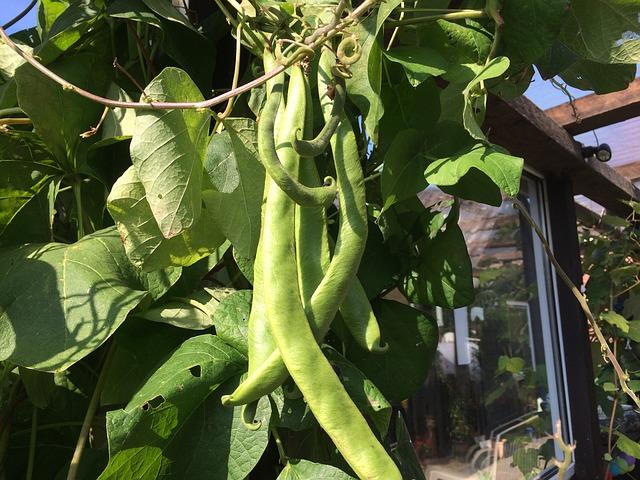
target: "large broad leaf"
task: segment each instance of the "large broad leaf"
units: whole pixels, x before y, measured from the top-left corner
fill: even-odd
[[[354,478],[335,467],[316,463],[306,460],[289,460],[287,464],[276,480],[355,480]]]
[[[184,26],[196,32],[198,31],[189,23],[186,17],[176,10],[172,3],[166,0],[143,0],[144,4],[152,10],[158,15],[172,22],[174,22]]]
[[[201,198],[203,163],[208,140],[209,112],[193,110],[175,110],[141,111],[137,113],[135,129],[130,148],[132,160],[145,191],[147,200],[162,234],[166,238],[175,237],[193,225],[200,216],[202,202]],[[202,95],[187,73],[177,68],[170,67],[165,69],[146,87],[142,101],[203,101]]]
[[[168,325],[161,325],[136,318],[131,316],[114,335],[114,353],[106,377],[100,400],[102,405],[126,405],[132,398],[145,381],[153,372],[156,366],[168,358],[170,354],[195,333],[187,330],[178,329]]]
[[[427,167],[425,171],[425,178],[431,184],[442,186],[450,186],[455,185],[472,169],[477,169],[488,177],[505,193],[512,196],[517,195],[520,187],[520,180],[524,162],[522,158],[512,156],[494,146],[486,146],[478,144],[452,157],[434,159]]]
[[[349,97],[356,105],[363,115],[366,131],[372,140],[377,144],[378,124],[384,112],[381,96],[382,72],[382,49],[376,37],[386,19],[402,0],[390,0],[380,4],[379,8],[372,15],[358,23],[353,30],[362,46],[362,56],[355,64],[350,67],[353,73],[353,77],[347,80],[347,86]]]
[[[472,137],[483,141],[487,139],[481,129],[486,108],[486,100],[487,96],[485,92],[480,91],[480,87],[483,82],[487,80],[499,77],[506,72],[509,67],[511,61],[506,57],[497,57],[492,60],[483,68],[479,71],[462,92],[464,98],[463,119],[463,124]]]
[[[417,86],[428,78],[439,76],[446,72],[449,67],[449,61],[437,50],[427,46],[411,47],[405,46],[392,49],[392,50],[385,52],[386,58],[403,66],[408,79],[412,86]]]
[[[100,479],[123,478],[150,479],[207,479],[218,478],[242,480],[249,474],[261,456],[268,442],[268,421],[270,414],[269,401],[264,397],[258,406],[257,419],[263,420],[261,427],[256,431],[247,430],[240,417],[240,408],[226,408],[221,405],[220,395],[231,392],[238,383],[240,373],[245,367],[245,360],[238,352],[213,335],[202,335],[188,340],[167,359],[144,384],[124,409],[107,413],[110,460]]]
[[[424,141],[424,135],[416,129],[408,129],[400,132],[394,139],[386,153],[381,178],[381,190],[383,201],[382,213],[395,203],[415,195],[428,186],[424,178],[425,159],[421,152]]]
[[[396,138],[401,131],[409,129],[417,130],[424,135],[432,129],[440,117],[439,98],[440,90],[433,79],[429,79],[423,82],[415,88],[410,85],[405,75],[401,75],[401,72],[396,72],[396,76],[400,76],[399,81],[390,84],[386,81],[383,85],[382,97],[385,111],[379,125],[379,140],[377,145],[376,154],[385,154],[390,145]],[[393,64],[389,64],[388,68],[391,72],[402,69]]]
[[[26,64],[18,68],[15,75],[19,105],[32,120],[35,130],[62,165],[72,167],[79,144],[84,141],[79,135],[98,123],[103,107],[70,91],[66,91],[54,82],[30,65]],[[103,61],[93,54],[84,53],[63,58],[48,67],[71,83],[99,94],[103,93],[109,81],[109,73]]]
[[[458,207],[454,206],[445,223],[446,227],[444,230],[438,230],[432,238],[425,239],[420,247],[420,264],[417,268],[417,274],[413,286],[417,299],[421,303],[441,306],[447,308],[455,308],[467,305],[472,302],[474,295],[472,271],[472,267],[464,237],[457,223]]]
[[[238,187],[240,180],[237,163],[233,149],[231,137],[228,130],[213,135],[209,143],[204,163],[204,167],[211,183],[216,190],[222,193],[231,193]]]
[[[224,238],[211,215],[215,213],[208,208],[203,208],[195,224],[178,235],[168,239],[163,236],[152,214],[142,183],[138,178],[134,167],[130,167],[115,183],[108,198],[108,209],[115,221],[124,243],[127,255],[133,263],[147,271],[151,271],[171,265],[188,266],[214,252],[224,242]]]
[[[508,57],[516,64],[531,64],[540,57],[551,47],[558,36],[564,24],[569,8],[569,0],[523,0],[515,2],[502,2],[501,14],[504,20],[504,25],[501,40],[501,53]]]
[[[592,90],[598,94],[603,94],[625,90],[628,86],[636,77],[636,64],[603,64],[586,60],[578,60],[568,68],[560,72],[559,76],[570,86],[584,90]]]
[[[7,227],[31,201],[37,202],[36,197],[40,192],[46,191],[49,184],[55,177],[61,175],[62,171],[55,167],[50,154],[36,135],[30,132],[16,131],[9,131],[0,136],[0,239]],[[38,217],[33,217],[32,222],[37,223]]]
[[[178,278],[179,271],[159,272],[144,276],[129,263],[116,230],[112,228],[89,235],[73,245],[52,243],[43,245],[33,244],[0,251],[0,358],[25,367],[48,371],[62,371],[100,346],[120,325],[132,309],[152,293],[156,299]]]
[[[256,147],[256,124],[250,119],[230,119],[224,122],[230,138],[239,178],[237,187],[230,193],[224,193],[210,189],[203,191],[203,199],[212,216],[224,234],[243,257],[254,258],[260,231],[260,222],[264,185],[264,169],[260,163]],[[211,140],[218,142],[222,137],[216,136]]]
[[[392,301],[383,300],[378,302],[377,317],[380,323],[383,339],[389,346],[388,351],[381,355],[368,352],[354,345],[349,352],[349,358],[380,390],[389,401],[398,402],[410,397],[423,384],[430,369],[438,343],[438,330],[435,320],[408,305]]]
[[[638,16],[639,8],[637,0],[572,0],[568,19],[562,34],[562,38],[569,48],[586,59],[602,63],[628,63],[635,64],[640,62],[640,20]]]
[[[252,291],[246,290],[234,291],[230,289],[220,289],[217,291],[212,291],[212,294],[219,300],[219,304],[213,316],[213,323],[215,326],[216,334],[227,343],[246,356],[248,351],[247,341],[248,335],[248,319],[251,307]]]

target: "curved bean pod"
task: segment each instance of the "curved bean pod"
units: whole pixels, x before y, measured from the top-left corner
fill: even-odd
[[[294,141],[294,149],[301,155],[305,157],[312,157],[317,156],[324,152],[329,144],[331,138],[335,132],[341,119],[341,115],[344,107],[344,95],[337,95],[334,99],[330,117],[326,121],[323,127],[317,136],[311,140],[303,140],[296,137]]]
[[[302,184],[292,177],[282,165],[276,146],[274,132],[277,112],[281,101],[283,84],[279,82],[274,84],[268,96],[258,123],[258,134],[259,140],[258,147],[260,156],[267,173],[276,184],[295,202],[301,205],[328,205],[332,203],[335,197],[337,189],[334,178],[329,177],[325,178],[326,186],[311,188]]]

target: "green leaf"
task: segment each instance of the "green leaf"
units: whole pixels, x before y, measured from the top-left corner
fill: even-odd
[[[382,51],[377,36],[385,20],[401,2],[401,0],[389,0],[380,4],[379,8],[370,16],[357,23],[352,32],[357,36],[362,48],[362,55],[358,62],[351,66],[353,76],[347,80],[347,90],[350,98],[362,113],[366,130],[373,142],[377,144],[378,130],[378,124],[384,112],[381,96],[382,74]]]
[[[629,322],[621,315],[613,311],[609,311],[600,314],[600,319],[605,321],[611,325],[616,327],[620,329],[623,333],[628,333],[630,329]]]
[[[0,237],[16,215],[39,193],[47,188],[56,175],[60,175],[61,171],[46,164],[29,161],[11,160],[0,160]]]
[[[492,43],[492,36],[482,25],[475,21],[471,20],[467,20],[462,23],[439,20],[437,24],[442,28],[449,38],[450,44],[454,47],[459,59],[459,63],[483,63],[490,51]]]
[[[33,405],[39,409],[43,409],[47,408],[53,396],[56,387],[53,374],[20,367],[19,372],[20,378],[30,400]]]
[[[381,437],[386,436],[391,416],[392,409],[391,405],[372,381],[367,378],[357,367],[340,354],[334,349],[328,346],[324,346],[323,351],[340,378],[349,395],[362,413],[372,421]]]
[[[102,141],[114,139],[120,140],[130,138],[134,135],[135,131],[136,114],[134,109],[113,108],[108,110],[102,128]],[[112,82],[110,85],[106,96],[108,98],[120,101],[131,101],[127,93],[116,84]]]
[[[198,31],[189,23],[188,19],[175,8],[170,1],[164,0],[143,0],[144,4],[159,16],[188,28],[196,32]]]
[[[392,453],[397,462],[402,474],[402,478],[409,478],[415,480],[425,480],[424,472],[413,445],[405,423],[401,413],[397,412],[395,427],[396,444],[392,450]]]
[[[72,165],[77,149],[82,142],[89,142],[79,135],[97,124],[103,109],[101,105],[82,97],[71,91],[66,91],[54,82],[30,65],[26,64],[16,69],[17,95],[19,104],[32,121],[36,131],[61,165]],[[93,54],[83,53],[63,58],[47,67],[54,72],[73,84],[100,94],[106,89],[110,76],[103,61]]]
[[[432,239],[424,240],[420,247],[420,264],[417,268],[417,277],[414,283],[414,287],[421,302],[448,308],[455,308],[468,305],[473,301],[474,295],[472,267],[464,237],[460,228],[457,223],[457,215],[452,212],[446,220],[446,230],[439,230]]]
[[[382,299],[377,304],[376,314],[380,324],[383,339],[389,346],[388,351],[383,355],[367,352],[354,345],[349,351],[348,357],[373,383],[390,402],[398,402],[410,397],[424,382],[433,362],[438,340],[438,331],[436,321],[408,305]]]
[[[207,146],[210,114],[205,111],[192,110],[144,110],[137,113],[134,133],[130,147],[131,157],[139,178],[144,188],[150,208],[163,236],[168,239],[179,235],[194,224],[200,216],[202,203],[201,198],[203,163]],[[169,66],[148,84],[141,100],[186,102],[203,100],[201,93],[185,71]]]
[[[163,236],[153,216],[142,184],[138,178],[134,167],[130,167],[115,183],[108,198],[107,207],[122,237],[127,255],[133,264],[147,271],[151,271],[168,266],[188,266],[211,254],[224,242],[224,238],[212,217],[213,213],[209,208],[203,208],[196,223],[177,236],[168,239]]]
[[[213,186],[218,192],[225,193],[231,193],[237,188],[240,182],[240,177],[237,164],[229,131],[223,131],[212,136],[208,146],[205,158],[204,165],[205,170]]]
[[[463,124],[472,137],[485,142],[486,138],[480,127],[483,121],[486,108],[486,93],[479,91],[480,84],[490,79],[499,77],[506,72],[509,67],[511,61],[506,57],[496,57],[485,66],[463,90],[464,103],[463,116]]]
[[[147,276],[135,269],[126,258],[120,239],[115,229],[111,228],[87,236],[75,244],[68,245],[54,243],[42,245],[32,244],[0,251],[0,358],[25,367],[47,371],[62,371],[95,350],[119,327],[131,310],[150,295],[149,289],[154,289],[156,298],[177,279],[176,272],[158,272]]]
[[[559,75],[569,86],[583,90],[592,90],[598,94],[604,94],[618,91],[625,90],[631,82],[635,79],[636,73],[636,64],[605,64],[584,60],[579,60],[563,71]]]
[[[383,90],[382,94],[385,111],[379,125],[379,138],[376,154],[385,154],[389,147],[399,133],[406,129],[417,130],[425,136],[436,124],[440,115],[439,100],[439,89],[432,78],[423,82],[415,88],[411,86],[403,74],[399,82],[391,85],[386,82],[383,85]],[[391,70],[393,64],[389,66]]]
[[[391,144],[385,155],[381,179],[381,190],[383,201],[383,206],[381,214],[395,203],[415,195],[427,187],[427,183],[424,178],[423,172],[425,167],[424,156],[420,154],[425,137],[418,130],[410,129],[399,132]]]
[[[156,367],[167,359],[173,351],[177,348],[195,332],[141,320],[136,317],[130,317],[116,333],[113,356],[101,396],[101,405],[126,405],[139,389],[144,382],[154,372]]]
[[[619,432],[614,432],[618,437],[616,444],[616,447],[625,453],[637,459],[640,459],[640,444],[639,444],[623,434]]]
[[[232,193],[223,193],[210,189],[203,191],[203,199],[211,215],[215,220],[220,229],[242,256],[253,259],[255,254],[259,237],[264,184],[264,169],[260,163],[256,147],[257,139],[255,122],[248,119],[229,119],[224,122],[229,133],[239,174],[239,184]]]
[[[249,474],[261,456],[268,442],[268,421],[270,414],[269,401],[264,397],[258,407],[257,418],[263,421],[261,427],[255,431],[248,430],[241,421],[239,408],[226,408],[221,405],[220,395],[232,391],[238,383],[240,371],[245,368],[244,360],[238,352],[213,335],[202,335],[185,341],[150,377],[123,410],[107,413],[107,425],[110,457],[108,466],[99,478],[103,480],[112,478],[165,479],[200,479],[223,478],[242,480]]]
[[[588,60],[603,63],[622,63],[635,64],[640,62],[640,24],[638,16],[639,7],[637,0],[572,0],[568,18],[562,33],[562,39],[572,51]]]
[[[618,387],[613,383],[611,382],[606,382],[604,383],[603,383],[602,387],[605,392],[613,392],[618,391]]]
[[[355,480],[354,478],[335,467],[316,463],[306,460],[290,460],[277,478],[277,480]]]
[[[46,24],[46,30],[42,32],[42,42],[34,52],[42,63],[46,65],[57,58],[63,53],[72,49],[93,30],[101,19],[101,13],[95,2],[88,0],[64,2],[65,8],[61,11],[56,8],[50,10]],[[47,2],[50,7],[57,2]]]
[[[403,66],[408,79],[411,85],[415,87],[430,77],[436,77],[445,73],[449,66],[448,60],[442,56],[438,50],[426,46],[414,47],[405,46],[386,51],[384,54],[390,61],[398,63]]]
[[[497,146],[485,146],[478,144],[451,157],[435,159],[428,165],[425,171],[425,178],[431,184],[442,186],[456,185],[472,168],[479,170],[490,178],[502,191],[511,196],[517,195],[520,187],[520,180],[524,163],[523,158],[511,156]]]
[[[173,299],[169,302],[157,307],[138,313],[137,316],[153,322],[169,324],[179,328],[194,330],[203,330],[213,326],[213,317],[220,303],[221,299],[229,293],[227,292],[221,295],[214,290],[207,289],[194,292],[189,296]]]
[[[544,54],[551,47],[558,36],[565,22],[569,6],[569,0],[522,0],[515,2],[503,2],[500,12],[504,20],[504,25],[501,40],[501,53],[508,57],[514,62],[520,64],[529,64],[534,62]]]
[[[505,355],[501,355],[498,360],[498,368],[495,374],[506,372],[514,374],[521,373],[525,365],[524,359],[520,357],[510,357]]]
[[[640,320],[635,320],[631,321],[628,321],[628,332],[626,332],[626,337],[630,339],[635,342],[639,342],[640,344]]]
[[[217,335],[227,343],[243,354],[247,356],[248,319],[251,306],[252,290],[239,290],[241,291],[229,292],[223,296],[219,296],[220,303],[213,318],[213,322],[215,326]]]

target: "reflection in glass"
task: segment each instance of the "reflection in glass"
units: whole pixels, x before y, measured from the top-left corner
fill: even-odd
[[[449,311],[437,307],[432,311],[438,322],[440,337],[435,364],[423,388],[404,405],[406,421],[428,480],[472,479],[515,480],[535,478],[552,465],[550,461],[555,456],[555,446],[549,435],[552,423],[559,415],[559,406],[553,345],[556,334],[553,328],[548,264],[528,227],[506,198],[499,208],[471,202],[462,202],[459,222],[466,239],[473,266],[476,297],[472,306]],[[540,216],[536,181],[524,179],[522,199],[530,205],[533,216]],[[433,188],[420,194],[424,205],[431,205],[444,196]]]

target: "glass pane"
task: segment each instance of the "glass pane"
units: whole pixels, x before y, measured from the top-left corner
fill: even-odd
[[[558,417],[559,404],[556,383],[552,313],[548,303],[550,287],[547,263],[539,244],[510,201],[505,199],[499,208],[463,201],[461,205],[460,224],[465,236],[473,266],[476,298],[471,306],[453,311],[437,308],[432,312],[438,320],[440,337],[435,364],[425,385],[405,406],[406,421],[428,480],[473,479],[509,480],[533,479],[548,467],[555,454],[553,441],[549,439],[553,419]],[[539,216],[535,181],[528,180],[523,183],[522,201],[532,206],[532,215]],[[442,194],[427,190],[421,198],[427,205],[439,200]]]

